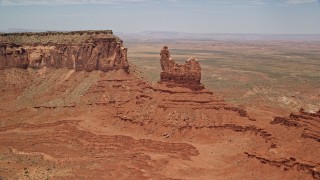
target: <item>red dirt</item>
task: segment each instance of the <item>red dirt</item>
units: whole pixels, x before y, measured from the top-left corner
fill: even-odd
[[[276,120],[272,113],[246,111],[240,108],[231,106],[216,98],[213,93],[205,89],[197,92],[181,87],[171,88],[161,84],[151,86],[133,74],[128,74],[122,70],[107,72],[75,72],[64,69],[59,71],[51,69],[41,70],[42,77],[39,77],[40,70],[31,70],[27,72],[23,70],[10,69],[1,71],[1,85],[0,115],[1,119],[0,138],[0,175],[4,178],[22,178],[41,179],[49,177],[54,178],[88,178],[135,179],[236,179],[255,179],[269,174],[271,179],[306,179],[319,178],[320,159],[318,150],[320,145],[317,139],[319,131],[319,116],[301,112],[298,118],[293,114],[286,119],[297,122],[300,126],[288,126]],[[82,95],[74,95],[80,87],[80,81],[85,81],[92,76],[96,79]],[[54,102],[58,99],[64,99],[63,103]],[[15,76],[7,76],[14,72]]]
[[[233,106],[218,98],[215,93],[203,88],[196,89],[165,82],[151,85],[133,73],[133,67],[128,73],[126,68],[106,72],[98,71],[87,72],[64,68],[56,69],[45,68],[39,69],[5,69],[0,71],[0,179],[171,179],[320,179],[320,150],[319,131],[320,112],[313,114],[302,111],[288,115],[273,109],[257,109]]]

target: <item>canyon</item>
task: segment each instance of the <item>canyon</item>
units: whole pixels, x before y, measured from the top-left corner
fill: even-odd
[[[247,108],[230,104],[217,96],[214,91],[207,89],[201,82],[201,59],[190,58],[183,66],[172,59],[167,45],[161,49],[158,62],[162,68],[157,83],[151,84],[138,75],[139,69],[136,65],[129,63],[126,49],[121,39],[113,35],[112,31],[77,31],[75,32],[57,32],[2,34],[0,45],[0,159],[0,179],[177,179],[320,179],[320,156],[319,152],[320,112],[310,113],[303,110],[289,114],[279,114],[261,109]]]

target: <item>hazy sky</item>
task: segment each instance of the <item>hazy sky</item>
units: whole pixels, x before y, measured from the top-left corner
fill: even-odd
[[[75,30],[98,29],[110,29],[117,32],[163,31],[173,31],[201,33],[281,33],[320,34],[320,0],[76,0],[0,0],[0,30],[11,28],[36,29],[45,30]]]

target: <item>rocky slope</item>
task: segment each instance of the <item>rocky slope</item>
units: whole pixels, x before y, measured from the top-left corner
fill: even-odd
[[[319,114],[310,114],[302,111],[283,118],[267,111],[246,109],[233,106],[216,97],[214,93],[204,88],[194,88],[183,83],[163,82],[151,85],[136,75],[134,66],[130,66],[129,71],[122,69],[107,72],[97,71],[88,72],[65,68],[19,69],[15,68],[0,70],[0,177],[4,179],[46,179],[50,178],[91,179],[283,179],[319,179],[320,159],[318,151],[320,144],[317,138],[319,134]],[[200,86],[199,81],[194,81],[194,85]]]
[[[22,33],[0,34],[0,69],[12,68],[14,67],[26,69],[27,68],[40,68],[47,67],[60,68],[64,67],[78,71],[86,70],[84,71],[100,70],[105,71],[121,69],[128,70],[127,49],[123,47],[122,41],[117,37],[113,35],[112,31],[74,31],[72,32],[54,32],[32,33]]]

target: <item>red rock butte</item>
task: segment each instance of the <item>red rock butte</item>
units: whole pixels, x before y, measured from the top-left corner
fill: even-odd
[[[89,71],[96,70],[107,71],[121,69],[128,70],[127,49],[123,47],[122,40],[113,34],[112,30],[105,30],[103,31],[82,31],[60,32],[21,33],[0,34],[0,69],[13,68],[40,68],[44,67],[53,68],[60,68],[65,67],[79,71]]]
[[[161,58],[160,60],[162,71],[160,75],[160,83],[164,83],[168,86],[180,86],[189,88],[193,90],[200,90],[204,88],[204,86],[200,83],[201,79],[201,68],[199,63],[197,59],[193,58],[192,57],[187,60],[185,64],[181,65],[177,63],[170,57],[170,53],[168,47],[164,46],[160,54]]]
[[[166,45],[161,51],[161,64],[162,70],[159,84],[150,84],[134,73],[134,66],[129,70],[126,52],[121,40],[109,31],[75,31],[70,32],[19,33],[0,34],[0,179],[162,179],[260,179],[264,177],[271,179],[320,179],[320,111],[313,113],[306,112],[302,109],[298,112],[287,115],[271,113],[267,110],[234,106],[219,98],[201,84],[201,67],[196,59],[191,58],[183,65],[175,64]]]

